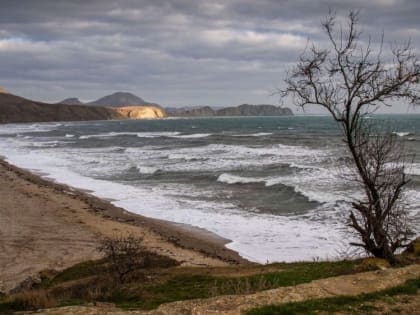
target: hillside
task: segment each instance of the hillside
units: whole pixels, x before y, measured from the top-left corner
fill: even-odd
[[[272,105],[255,105],[243,104],[236,107],[230,107],[221,109],[216,112],[216,116],[274,116],[293,115],[293,112],[288,108],[283,108]]]
[[[193,107],[171,108],[165,108],[165,109],[169,116],[178,117],[207,117],[216,116],[216,111],[210,107],[209,106],[206,106],[202,107]]]
[[[291,109],[286,107],[284,108],[272,105],[255,105],[244,104],[234,107],[229,107],[218,109],[214,109],[208,106],[187,108],[189,107],[179,108],[170,108],[166,109],[169,116],[178,117],[201,117],[224,116],[276,116],[293,115]]]
[[[154,103],[148,102],[137,96],[131,93],[125,92],[115,92],[117,93],[110,94],[93,101],[85,103],[81,102],[78,98],[74,97],[68,98],[58,103],[60,104],[75,105],[103,106],[101,107],[115,107],[138,106],[160,106]]]
[[[132,105],[141,105],[139,106],[149,105],[149,103],[148,103],[141,98],[131,93],[123,92],[117,92],[110,95],[105,96],[95,101],[87,103],[87,105],[101,106],[120,107]]]
[[[12,94],[0,93],[0,123],[36,122],[57,121],[72,121],[95,120],[103,120],[123,118],[122,116],[111,109],[100,107],[95,107],[80,105],[49,104],[40,102],[32,101]]]
[[[59,102],[58,104],[73,105],[83,105],[83,101],[82,103],[78,98],[68,98],[64,100]]]
[[[156,107],[142,106],[138,106],[130,107],[130,110],[117,110],[112,108],[97,106],[77,105],[55,104],[50,104],[29,100],[15,95],[4,93],[0,93],[0,123],[44,122],[51,121],[78,121],[99,120],[122,119],[128,119],[155,118],[166,117],[166,113],[161,109]]]

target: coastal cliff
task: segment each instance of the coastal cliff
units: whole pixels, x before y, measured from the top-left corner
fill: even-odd
[[[167,116],[165,111],[161,108],[156,106],[124,106],[126,107],[121,107],[113,108],[112,110],[114,111],[125,118],[132,119],[144,119],[163,118]]]

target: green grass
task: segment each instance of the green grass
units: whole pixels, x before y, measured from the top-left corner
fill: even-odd
[[[18,311],[23,311],[25,310],[24,306],[19,303],[13,302],[0,302],[0,314],[8,315]]]
[[[164,303],[231,294],[246,294],[273,288],[296,285],[309,282],[313,280],[351,273],[355,272],[358,261],[287,263],[275,264],[255,267],[259,274],[238,277],[237,272],[246,271],[251,267],[235,267],[231,269],[222,269],[225,276],[217,276],[218,268],[178,268],[152,269],[145,271],[146,275],[153,275],[153,280],[134,279],[130,282],[123,285],[110,285],[112,278],[104,261],[88,261],[69,268],[59,273],[53,279],[45,279],[39,287],[49,290],[59,305],[76,305],[94,301],[113,302],[118,307],[125,309],[153,309]],[[0,303],[0,308],[12,309],[16,306],[7,303],[4,298]],[[100,292],[99,296],[89,297],[88,293],[98,288]],[[270,271],[266,274],[264,270]]]
[[[408,295],[412,295],[416,294],[420,288],[420,278],[412,280],[408,280],[405,284],[388,289],[372,293],[355,296],[342,296],[330,298],[318,299],[314,299],[301,302],[289,303],[278,305],[270,305],[253,309],[247,312],[247,315],[312,315],[317,314],[321,311],[330,312],[328,313],[347,311],[351,313],[358,314],[374,310],[376,307],[369,305],[364,305],[363,303],[375,301],[382,299],[386,296]]]
[[[97,275],[106,271],[106,266],[104,260],[98,260],[96,261],[86,261],[75,265],[66,269],[59,273],[52,279],[41,279],[43,280],[40,285],[40,287],[47,288],[62,283],[81,279]]]
[[[175,276],[162,283],[145,285],[119,293],[108,298],[104,299],[104,301],[115,303],[118,307],[125,309],[153,309],[164,303],[185,300],[201,298],[207,298],[218,295],[239,294],[248,294],[263,290],[306,283],[318,279],[345,274],[353,273],[355,263],[351,261],[342,261],[340,262],[328,262],[306,263],[282,264],[271,265],[271,267],[275,266],[283,270],[278,272],[274,272],[243,277],[221,277],[205,275],[181,275]]]

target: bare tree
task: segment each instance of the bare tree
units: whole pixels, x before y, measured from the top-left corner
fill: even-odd
[[[146,251],[143,245],[143,239],[131,235],[129,236],[118,236],[111,238],[104,238],[101,242],[101,244],[98,248],[99,251],[104,253],[109,260],[113,271],[117,276],[121,284],[125,282],[128,276],[132,273],[145,265]]]
[[[364,199],[352,202],[353,209],[349,214],[350,225],[360,236],[361,242],[352,244],[361,247],[375,256],[394,262],[396,250],[405,246],[410,236],[410,230],[406,220],[407,212],[402,201],[403,190],[408,181],[404,172],[405,166],[404,162],[405,156],[401,153],[398,141],[390,133],[379,135],[374,134],[365,117],[382,106],[391,106],[394,101],[404,101],[413,105],[418,105],[420,100],[420,64],[409,42],[401,46],[390,49],[390,57],[383,57],[383,36],[376,53],[370,39],[365,46],[360,40],[361,32],[357,29],[359,11],[350,11],[345,29],[340,23],[337,28],[335,15],[330,13],[322,24],[323,29],[328,37],[329,49],[319,48],[314,45],[307,48],[300,58],[299,62],[290,72],[286,80],[287,88],[280,93],[284,96],[292,96],[295,104],[300,107],[316,105],[326,109],[341,127],[346,145],[351,158],[351,163],[364,192]]]

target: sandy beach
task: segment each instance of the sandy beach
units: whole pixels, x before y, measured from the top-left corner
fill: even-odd
[[[16,167],[0,159],[0,291],[7,292],[27,278],[46,269],[60,270],[83,261],[101,258],[100,253],[96,250],[102,237],[108,236],[133,234],[144,238],[144,245],[151,251],[174,258],[183,265],[196,266],[223,266],[248,262],[236,253],[224,247],[228,241],[204,230],[170,222],[148,218],[128,212],[90,194],[64,185],[55,183],[25,170]]]

